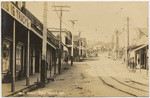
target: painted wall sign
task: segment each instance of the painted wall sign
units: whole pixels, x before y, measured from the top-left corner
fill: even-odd
[[[16,7],[15,7],[13,3],[9,2],[2,2],[1,4],[1,8],[4,10],[13,17],[21,23],[26,27],[30,29],[31,27],[31,22],[20,10]]]

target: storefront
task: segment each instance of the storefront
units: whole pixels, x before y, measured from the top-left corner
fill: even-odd
[[[146,69],[148,66],[148,58],[147,60],[148,54],[147,56],[148,45],[143,45],[145,46],[140,47],[137,49],[136,50],[137,60],[137,64],[141,66],[140,67],[143,69]]]
[[[135,49],[130,52],[130,61],[133,62],[134,61],[137,66],[138,67],[143,69],[147,69],[149,67],[148,62],[148,56],[149,58],[148,51],[148,45],[144,45]]]
[[[36,73],[40,73],[40,69],[41,61],[42,57],[41,59],[42,51],[42,39],[36,35],[33,31],[31,31],[30,36],[30,67],[29,72],[31,77],[32,76],[36,74]]]
[[[30,37],[31,35],[30,44],[31,44],[30,51],[30,74],[31,76],[35,74],[35,73],[39,73],[41,71],[42,49],[43,33],[42,34],[43,25],[29,10],[23,7],[22,10],[25,15],[31,20],[31,32]],[[46,68],[47,70],[47,77],[51,77],[52,76],[57,72],[56,67],[58,66],[55,66],[56,61],[54,61],[56,56],[56,52],[57,52],[56,50],[58,43],[56,40],[55,36],[48,30],[47,31],[47,52],[46,50],[47,58],[46,60],[47,64]]]
[[[10,2],[3,2],[1,6],[2,8],[1,13],[2,11],[2,81],[3,83],[8,82],[6,83],[11,82],[12,76],[15,82],[16,81],[17,81],[26,77],[26,68],[28,64],[26,64],[26,62],[28,58],[26,58],[27,56],[28,38],[28,34],[30,31],[30,26],[31,24],[29,19],[12,3]]]
[[[52,48],[52,47],[48,45],[47,48],[47,70],[48,76],[46,77],[53,77],[56,73],[57,69],[55,68],[57,67],[56,62],[56,50]]]
[[[40,77],[39,73],[43,73],[41,69],[42,69],[42,64],[41,66],[42,60],[42,47],[43,37],[42,29],[43,25],[32,13],[25,9],[24,8],[24,12],[20,9],[12,2],[2,2],[2,10],[1,8],[2,16],[2,66],[2,82],[5,83],[11,83],[11,92],[15,91],[15,82],[21,80],[26,79],[26,84],[22,84],[28,86],[30,85],[30,76],[36,76],[37,74],[37,79],[33,80],[36,82]],[[51,77],[58,73],[58,41],[54,35],[49,32],[48,31],[47,42],[47,69],[50,72],[48,77]],[[32,19],[30,22],[30,18]]]

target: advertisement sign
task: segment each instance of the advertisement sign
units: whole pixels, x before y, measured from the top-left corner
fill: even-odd
[[[18,8],[14,6],[15,5],[10,2],[2,2],[1,4],[1,8],[14,18],[20,22],[22,24],[29,29],[30,29],[31,25],[31,21],[21,12]]]

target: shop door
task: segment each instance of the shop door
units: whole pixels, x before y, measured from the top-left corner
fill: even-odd
[[[36,50],[35,53],[35,73],[39,73],[39,51]]]
[[[30,68],[29,69],[30,75],[33,75],[33,49],[31,49],[30,52]]]
[[[22,63],[23,59],[22,61],[23,53],[23,46],[19,44],[16,46],[16,76],[17,80],[19,80],[23,78],[23,61]]]

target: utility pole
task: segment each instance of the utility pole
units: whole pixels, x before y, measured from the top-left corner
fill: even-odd
[[[13,60],[11,61],[13,61],[11,69],[11,74],[12,76],[11,79],[12,77],[11,82],[11,92],[14,92],[15,90],[15,60],[16,56],[15,58],[16,50],[15,52],[16,48],[16,28],[15,30],[16,26],[16,23],[14,19],[13,26],[13,42],[12,49],[13,49],[12,53],[13,59],[12,57]]]
[[[113,51],[114,43],[114,35],[112,35],[112,49]]]
[[[73,28],[71,29],[73,29],[72,38],[72,42],[71,55],[71,65],[73,65],[73,56],[74,52],[73,54],[74,42],[74,38],[73,34],[74,36],[73,32],[74,34],[74,29],[75,21],[79,21],[77,20],[69,20],[72,24]]]
[[[80,37],[81,33],[81,31],[79,31],[79,59],[80,61],[80,56],[82,56],[81,52],[82,48],[81,49],[82,46],[81,45],[82,41]]]
[[[148,66],[149,64],[148,59],[148,55],[149,55],[147,47],[146,48],[146,55],[147,53],[146,58],[146,71],[148,77]],[[147,29],[149,26],[149,18],[147,16]],[[148,30],[149,30],[149,29],[148,28]]]
[[[149,26],[149,17],[147,17],[147,29]]]
[[[119,48],[118,43],[118,29],[116,32],[116,59],[118,59],[118,46]]]
[[[65,11],[70,11],[68,10],[63,10],[63,8],[70,8],[70,6],[62,6],[64,5],[56,6],[55,5],[51,7],[55,7],[55,9],[54,11],[57,11],[55,12],[60,11],[60,18],[59,16],[60,20],[60,30],[59,43],[59,56],[58,69],[60,75],[61,73],[61,64],[62,50],[61,46],[62,38],[61,39],[62,35],[61,37],[62,29],[62,12]],[[56,8],[56,7],[61,9],[57,10]]]
[[[126,65],[129,66],[129,48],[128,50],[129,46],[129,17],[127,17],[127,41],[126,54],[126,58],[127,62],[126,60]]]
[[[47,77],[46,66],[46,58],[47,44],[47,3],[45,0],[44,4],[44,8],[43,19],[43,38],[42,51],[42,59],[41,72],[41,86],[44,87],[45,87]]]

